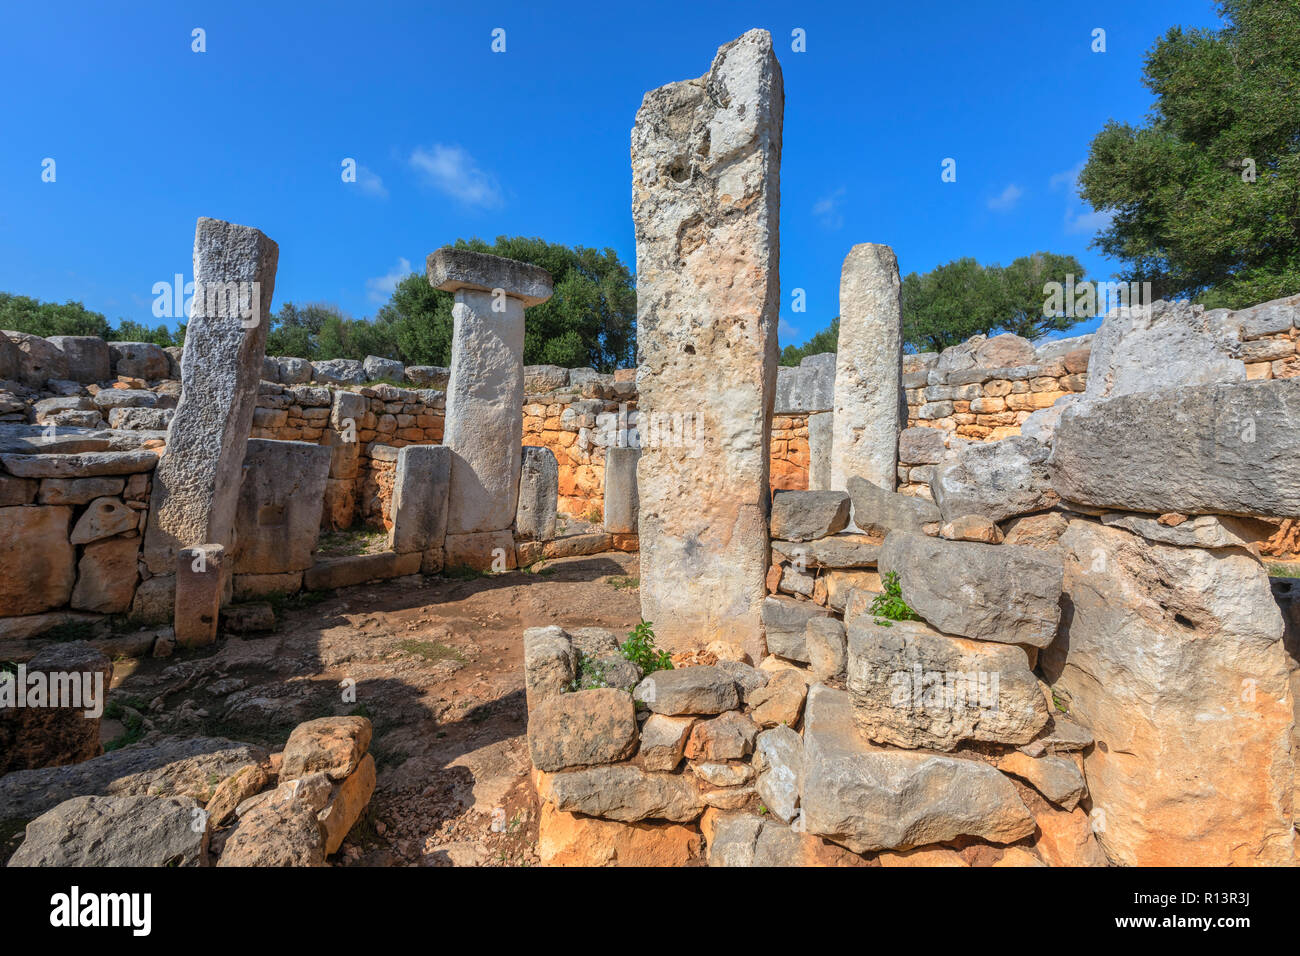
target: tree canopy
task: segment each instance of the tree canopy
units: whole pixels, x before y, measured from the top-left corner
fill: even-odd
[[[1080,196],[1097,210],[1114,215],[1092,246],[1126,264],[1125,281],[1150,281],[1155,297],[1193,297],[1212,307],[1238,307],[1300,292],[1300,6],[1292,0],[1225,0],[1219,5],[1224,24],[1220,30],[1169,30],[1146,55],[1143,82],[1157,97],[1151,113],[1141,127],[1110,120],[1094,139],[1080,179]]]
[[[42,301],[26,296],[0,293],[0,329],[26,333],[43,337],[62,335],[87,335],[115,341],[146,341],[163,346],[182,345],[184,337],[184,325],[174,332],[163,325],[152,328],[132,320],[120,319],[117,327],[111,326],[103,314],[87,309],[83,303],[70,300],[62,304]]]
[[[827,328],[817,333],[801,346],[787,345],[781,350],[780,364],[784,366],[798,366],[803,358],[813,355],[837,351],[839,327],[839,317],[835,317]]]

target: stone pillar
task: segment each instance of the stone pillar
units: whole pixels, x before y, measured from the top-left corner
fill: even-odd
[[[515,520],[522,452],[524,308],[546,301],[552,293],[552,278],[539,267],[499,257],[446,246],[427,257],[427,274],[431,286],[455,294],[451,371],[447,387],[444,445],[452,451],[449,493],[447,536],[508,530]]]
[[[637,471],[640,454],[640,447],[611,447],[606,450],[603,529],[610,534],[637,534],[639,511]]]
[[[654,624],[658,645],[674,651],[701,648],[717,638],[745,648],[753,657],[762,653],[762,606],[768,558],[769,442],[776,379],[779,296],[779,176],[783,107],[782,75],[767,31],[753,30],[720,48],[707,75],[649,91],[638,112],[632,136],[633,198],[638,280],[638,383],[642,453],[638,468],[642,615]]]
[[[358,433],[365,427],[364,420],[368,412],[368,399],[358,393],[342,390],[335,390],[327,429],[320,443],[331,448],[331,460],[321,513],[321,527],[331,530],[342,530],[351,527],[355,518],[360,451]]]
[[[553,452],[549,448],[528,446],[522,449],[523,455],[518,504],[515,523],[516,538],[541,541],[551,540],[555,537],[558,500],[558,463]]]
[[[448,500],[452,455],[451,449],[436,445],[411,445],[400,448],[397,458],[391,508],[392,525],[388,538],[388,549],[400,553],[435,551],[429,562],[440,567],[448,519]]]
[[[143,558],[154,575],[174,574],[180,549],[201,545],[231,545],[244,459],[260,382],[278,258],[278,246],[256,229],[201,217],[196,228],[193,263],[196,292],[187,329],[181,370],[182,392],[168,431],[166,452],[155,471]]]
[[[896,256],[889,246],[871,243],[854,245],[843,263],[840,290],[840,324],[834,390],[834,416],[830,482],[831,489],[844,490],[850,477],[857,476],[892,492],[896,488],[898,437],[907,412],[902,387],[901,285]]]
[[[216,639],[220,612],[226,584],[225,548],[220,545],[210,544],[179,549],[177,553],[174,624],[176,642],[183,647],[198,647],[210,644]]]

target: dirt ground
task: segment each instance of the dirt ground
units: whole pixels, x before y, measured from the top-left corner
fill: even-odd
[[[105,738],[154,733],[224,736],[280,750],[295,724],[325,715],[361,714],[372,719],[375,732],[371,747],[379,768],[377,788],[369,809],[334,860],[340,865],[502,866],[536,863],[537,806],[528,775],[521,633],[532,625],[606,626],[622,636],[639,621],[638,555],[614,552],[552,561],[531,570],[463,579],[413,577],[303,597],[277,605],[278,630],[246,639],[227,637],[202,652],[179,652],[170,659],[118,660],[110,702],[122,705],[105,727]]]

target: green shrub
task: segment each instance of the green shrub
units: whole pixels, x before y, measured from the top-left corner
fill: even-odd
[[[620,646],[620,650],[625,658],[638,666],[645,676],[659,670],[672,670],[673,666],[668,652],[657,650],[655,645],[652,624],[643,619],[629,634],[628,639]]]
[[[880,626],[892,626],[892,621],[921,620],[920,616],[903,600],[897,572],[889,571],[883,578],[884,592],[875,596],[869,610],[875,617],[875,623]]]

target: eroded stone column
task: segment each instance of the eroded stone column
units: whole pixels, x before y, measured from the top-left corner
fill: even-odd
[[[155,472],[143,553],[147,568],[156,576],[174,575],[181,549],[209,545],[231,548],[245,454],[260,382],[278,258],[278,245],[256,229],[208,218],[198,219],[193,256],[195,295],[187,328],[181,370],[182,392],[168,432],[166,451]],[[227,563],[214,562],[219,575]]]
[[[527,446],[522,449],[523,458],[515,527],[516,537],[527,540],[546,541],[555,538],[558,506],[558,462],[552,450],[543,447]]]
[[[431,286],[454,293],[454,326],[450,376],[447,387],[444,445],[452,450],[448,508],[447,536],[509,530],[515,520],[522,454],[524,308],[546,301],[553,291],[551,275],[539,267],[499,257],[446,246],[427,257],[427,273]],[[449,551],[456,543],[447,541]]]
[[[857,476],[892,492],[897,484],[897,446],[906,408],[902,390],[901,284],[896,256],[889,246],[865,242],[852,247],[843,264],[840,289],[840,322],[834,388],[834,408],[830,488],[844,490],[850,477]]]
[[[637,472],[640,455],[640,447],[611,447],[606,450],[605,478],[603,500],[603,527],[606,532],[617,534],[637,534],[639,505]]]
[[[779,295],[779,177],[783,108],[783,78],[768,32],[755,29],[719,49],[708,74],[646,93],[632,133],[633,197],[638,282],[638,381],[642,453],[638,468],[642,615],[653,623],[659,645],[674,650],[700,648],[719,638],[758,654],[762,653],[762,605],[768,558],[768,448],[776,378]]]

